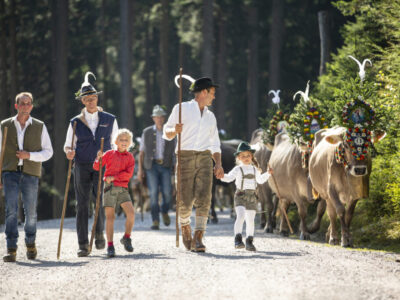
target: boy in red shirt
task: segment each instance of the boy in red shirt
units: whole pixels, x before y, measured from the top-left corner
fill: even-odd
[[[132,144],[132,133],[127,129],[119,129],[115,143],[117,146],[117,150],[109,150],[103,154],[100,150],[93,165],[94,170],[99,170],[99,160],[102,156],[102,165],[106,167],[104,178],[105,183],[104,190],[103,205],[105,209],[106,225],[106,234],[108,243],[107,254],[108,257],[115,257],[115,250],[113,240],[115,213],[115,206],[119,204],[126,214],[125,233],[120,241],[124,246],[125,250],[133,253],[133,249],[130,236],[134,223],[135,216],[132,202],[128,190],[128,183],[133,174],[135,161],[133,155],[127,151]]]

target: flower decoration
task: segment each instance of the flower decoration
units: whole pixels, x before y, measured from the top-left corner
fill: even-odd
[[[352,101],[345,104],[343,108],[341,118],[342,116],[342,122],[346,127],[350,128],[354,128],[356,125],[360,127],[366,128],[371,130],[375,122],[375,112],[372,108],[371,105],[366,102],[359,96],[358,98]]]
[[[271,120],[270,119],[268,130],[267,128],[267,133],[265,137],[266,142],[267,142],[273,145],[274,144],[275,136],[279,133],[286,130],[289,125],[289,115],[284,113],[283,112],[282,110],[278,110],[274,115]]]

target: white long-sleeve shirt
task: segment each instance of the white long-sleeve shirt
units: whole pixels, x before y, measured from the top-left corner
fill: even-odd
[[[98,115],[98,111],[91,113],[87,112],[86,108],[85,107],[82,111],[82,112],[89,127],[89,128],[92,132],[93,136],[95,135],[96,129],[98,125],[99,119]],[[64,152],[67,153],[70,149],[72,140],[73,130],[71,123],[69,123],[66,139],[64,146]],[[118,133],[118,126],[117,121],[115,118],[113,125],[111,137],[111,145],[112,149],[116,149],[116,146],[114,142],[116,140]],[[73,149],[76,149],[76,144],[77,138],[75,134]]]
[[[210,150],[212,154],[221,152],[220,143],[215,115],[205,107],[202,114],[196,100],[187,101],[182,103],[182,122],[183,126],[181,136],[181,150],[203,151]],[[166,135],[166,131],[176,128],[175,125],[179,123],[179,106],[177,103],[174,107],[163,129],[163,139],[170,140]]]
[[[249,179],[245,178],[243,184],[243,190],[256,190],[257,184],[263,184],[269,179],[270,175],[268,172],[262,174],[252,165],[240,165],[234,167],[228,174],[224,174],[224,177],[220,181],[227,182],[231,182],[235,180],[235,184],[237,189],[241,189],[242,179],[242,173],[240,169],[241,167],[245,176],[249,174],[254,175],[255,173],[255,179]]]
[[[50,138],[45,124],[43,124],[42,132],[41,137],[41,146],[42,150],[35,152],[29,152],[30,156],[29,160],[36,162],[42,162],[46,161],[51,158],[53,154],[53,150]],[[17,116],[13,116],[12,120],[16,128],[17,134],[17,141],[19,150],[24,150],[23,144],[24,140],[24,136],[26,131],[26,128],[32,124],[32,117],[29,117],[25,124],[24,130],[21,127],[21,125],[17,119]],[[2,140],[2,132],[0,129],[0,150],[1,152]],[[21,166],[23,165],[23,159],[19,159],[18,165]]]

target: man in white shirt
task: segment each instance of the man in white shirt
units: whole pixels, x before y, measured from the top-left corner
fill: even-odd
[[[96,200],[97,193],[99,172],[93,169],[93,164],[100,149],[101,138],[104,138],[104,147],[103,152],[110,150],[116,138],[118,130],[118,125],[115,116],[103,111],[102,108],[97,106],[99,93],[89,82],[89,75],[95,75],[88,71],[85,76],[85,80],[78,92],[76,99],[80,100],[85,107],[80,114],[71,119],[67,133],[66,141],[64,145],[64,150],[68,160],[74,159],[74,185],[77,202],[77,213],[76,224],[79,248],[78,255],[80,257],[89,256],[88,225],[90,192]],[[102,201],[100,201],[101,205],[96,227],[95,242],[96,249],[105,249],[104,228],[104,211],[102,205]],[[77,123],[74,142],[72,149],[71,147],[74,121]]]
[[[181,225],[183,243],[187,249],[196,252],[205,252],[205,247],[202,240],[206,227],[211,201],[211,197],[213,166],[212,159],[215,163],[214,170],[215,177],[219,179],[223,177],[224,173],[221,163],[221,156],[220,143],[216,121],[214,114],[208,109],[215,97],[215,90],[218,86],[212,82],[211,78],[200,78],[195,81],[189,89],[194,93],[195,98],[190,101],[182,103],[182,123],[179,125],[179,104],[175,105],[167,122],[164,127],[164,133],[163,137],[168,140],[172,140],[177,134],[181,133],[181,199],[182,203],[179,204],[179,221]],[[193,239],[191,234],[190,220],[193,204],[196,208],[195,229]]]
[[[6,262],[16,262],[16,257],[18,234],[18,223],[17,218],[19,193],[22,193],[22,199],[25,215],[25,242],[27,249],[27,259],[35,259],[37,255],[37,250],[35,244],[36,234],[38,185],[41,174],[42,162],[46,161],[52,157],[53,151],[49,135],[45,124],[41,121],[31,117],[30,114],[33,108],[33,97],[31,93],[24,92],[16,95],[16,100],[15,107],[18,112],[16,116],[2,121],[0,135],[0,151],[4,151],[4,158],[2,168],[2,176],[0,184],[0,188],[4,187],[6,215],[6,226],[5,230],[7,245],[7,255],[2,258]],[[3,133],[6,126],[8,131],[4,149],[1,149]]]

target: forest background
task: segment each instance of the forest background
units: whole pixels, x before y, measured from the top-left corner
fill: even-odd
[[[375,81],[378,88],[377,99],[382,103],[376,108],[391,116],[387,129],[388,135],[377,147],[378,155],[374,160],[370,188],[370,197],[359,202],[353,227],[356,245],[397,250],[400,239],[400,143],[399,132],[400,46],[400,0],[355,0],[345,1],[311,0],[245,0],[241,1],[227,0],[119,0],[37,0],[33,1],[11,0],[0,0],[0,121],[15,114],[13,104],[17,92],[30,91],[34,96],[34,108],[32,115],[44,121],[48,127],[55,152],[53,159],[44,164],[45,173],[41,182],[38,211],[39,219],[60,218],[66,176],[67,162],[62,151],[69,119],[80,112],[82,105],[73,98],[79,88],[86,70],[96,73],[95,87],[105,92],[100,96],[99,105],[117,116],[120,127],[129,127],[139,137],[143,129],[152,123],[150,116],[152,107],[156,104],[165,105],[169,112],[178,99],[178,90],[172,82],[180,67],[192,77],[210,76],[220,84],[213,107],[220,129],[226,130],[228,138],[250,139],[251,132],[260,126],[259,118],[268,118],[274,108],[267,91],[280,89],[282,105],[293,109],[293,94],[298,90],[304,90],[307,80],[311,81],[311,94],[329,107],[349,80],[357,76],[358,66],[346,56],[353,55],[359,59],[370,58],[374,66],[367,70],[369,78]],[[66,215],[74,215],[73,200]],[[0,214],[4,214],[4,201],[1,201]],[[191,95],[184,91],[184,100],[189,100]],[[71,190],[70,200],[75,198]]]

